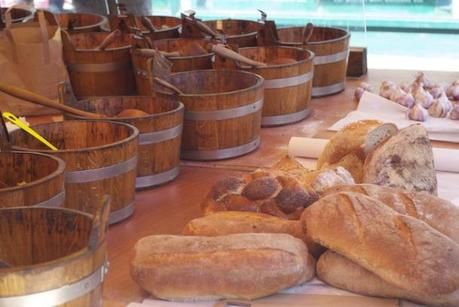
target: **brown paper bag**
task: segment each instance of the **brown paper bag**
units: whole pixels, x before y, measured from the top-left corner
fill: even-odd
[[[63,61],[60,29],[55,18],[51,13],[40,10],[36,12],[35,20],[24,23],[12,24],[9,12],[5,13],[5,29],[0,32],[0,82],[21,87],[54,100],[58,99],[58,84],[68,79],[66,69]],[[0,92],[0,110],[9,111],[16,115],[37,115],[57,113],[56,110],[35,105]]]

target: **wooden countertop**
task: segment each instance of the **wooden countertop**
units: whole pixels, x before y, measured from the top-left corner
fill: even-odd
[[[318,137],[329,137],[331,133],[325,132],[329,126],[355,108],[357,104],[353,101],[353,93],[358,84],[363,81],[369,82],[375,88],[384,80],[393,80],[397,82],[410,82],[416,72],[409,71],[369,70],[369,75],[359,80],[348,80],[346,90],[339,94],[323,98],[313,99],[310,104],[311,115],[305,120],[299,123],[275,128],[263,128],[261,134],[261,146],[257,151],[239,158],[216,162],[202,163],[184,161],[181,168],[181,172],[176,180],[166,185],[153,189],[137,192],[136,197],[136,207],[134,215],[125,221],[110,227],[108,239],[108,250],[110,265],[110,269],[104,284],[104,301],[106,306],[123,306],[131,302],[139,302],[148,295],[139,288],[131,278],[129,272],[129,264],[133,254],[133,247],[137,240],[144,236],[155,234],[176,234],[180,233],[184,225],[190,220],[201,215],[199,206],[212,184],[217,180],[231,174],[235,174],[258,167],[267,167],[271,165],[287,153],[287,145],[291,136]],[[446,83],[459,79],[459,73],[427,72],[428,77],[435,82]],[[447,143],[435,142],[435,146],[448,147],[456,147]]]

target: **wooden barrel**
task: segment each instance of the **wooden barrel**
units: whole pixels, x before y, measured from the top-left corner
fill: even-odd
[[[95,218],[91,215],[81,212],[68,209],[58,208],[25,207],[15,208],[0,208],[0,307],[45,306],[77,307],[92,306],[102,306],[102,283],[108,268],[106,249],[106,221],[108,210],[108,204],[103,216],[99,215]]]
[[[227,19],[223,19],[221,20],[211,20],[203,22],[215,31],[225,34],[226,42],[229,44],[234,44],[240,47],[246,47],[257,46],[257,36],[258,30],[264,25],[258,22],[249,20]]]
[[[261,75],[265,79],[264,84],[264,102],[261,122],[262,126],[273,126],[287,124],[297,122],[306,118],[309,114],[308,105],[311,98],[311,93],[313,73],[313,60],[314,54],[308,51],[299,48],[285,47],[251,47],[239,49],[239,53],[248,58],[261,62],[267,63],[268,67],[251,68],[242,66],[241,69]]]
[[[0,207],[11,206],[11,207],[34,206],[57,207],[63,205],[65,199],[64,180],[64,175],[65,165],[64,161],[56,157],[37,153],[25,152],[15,152],[0,152]]]
[[[286,28],[278,29],[278,34],[282,45],[302,47],[311,51],[315,54],[314,63],[314,72],[312,96],[315,97],[333,94],[340,92],[345,89],[345,84],[347,64],[349,49],[350,34],[345,30],[336,28],[322,27],[315,27],[312,36],[306,45],[302,44],[303,27],[294,27],[292,28]]]
[[[72,120],[32,126],[38,133],[59,149],[58,151],[50,151],[34,138],[21,130],[16,130],[10,134],[13,148],[21,150],[31,150],[54,155],[65,161],[66,165],[65,182],[66,194],[65,207],[79,210],[94,214],[94,205],[105,193],[111,197],[111,206],[110,223],[115,223],[128,217],[134,212],[134,201],[137,158],[137,145],[138,129],[128,124],[105,121],[82,121]]]
[[[57,19],[62,29],[73,33],[78,32],[97,32],[102,30],[104,25],[107,21],[106,17],[98,14],[90,13],[61,13],[56,15]]]
[[[33,12],[30,10],[26,8],[22,7],[23,8],[15,7],[10,10],[12,21],[13,23],[17,23],[25,21],[33,18]],[[1,15],[4,16],[5,13],[8,9],[8,7],[2,7],[0,10]]]
[[[72,102],[67,100],[65,104],[87,111],[107,115],[109,120],[125,122],[137,127],[139,131],[138,163],[137,168],[136,188],[145,188],[154,186],[168,182],[176,178],[179,173],[180,153],[181,136],[182,132],[184,106],[174,97],[155,98],[146,96],[114,96],[110,97],[95,97],[85,100]],[[137,109],[149,114],[145,116],[135,117],[117,117],[117,114],[126,109]]]
[[[219,160],[243,155],[254,150],[259,147],[260,141],[261,112],[263,103],[263,78],[255,74],[237,70],[196,70],[194,71],[175,73],[164,79],[185,93],[179,97],[185,106],[184,125],[182,139],[182,147],[181,158],[191,160]],[[163,89],[157,89],[157,97],[165,95],[169,97],[172,93]]]
[[[207,52],[207,46],[210,42],[204,39],[194,39],[181,38],[177,39],[173,39],[159,40],[154,42],[153,47],[161,51],[170,52],[179,52],[180,56],[167,57],[172,64],[172,72],[178,72],[194,70],[212,69],[212,59],[215,53]]]
[[[104,50],[100,50],[94,49],[110,34],[103,32],[89,32],[68,34],[67,32],[63,32],[63,40],[64,60],[67,67],[72,85],[76,96],[80,98],[95,96],[120,95],[130,95],[135,94],[136,90],[134,73],[132,68],[130,52],[132,40],[129,34],[123,34],[119,36]]]

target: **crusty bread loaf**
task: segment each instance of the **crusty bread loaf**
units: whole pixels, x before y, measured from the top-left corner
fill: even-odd
[[[295,179],[280,172],[257,171],[242,177],[228,177],[217,182],[212,188],[202,205],[203,213],[207,214],[219,211],[248,211],[265,213],[287,219],[298,219],[305,208],[313,202],[318,199],[318,195],[310,188],[308,189],[303,186]]]
[[[415,124],[400,130],[396,135],[391,137],[368,154],[365,160],[363,182],[386,186],[397,187],[410,191],[426,191],[435,195],[437,194],[437,182],[433,159],[432,147],[425,128],[419,124]]]
[[[338,162],[345,156],[351,153],[355,154],[363,161],[365,157],[363,143],[364,145],[368,132],[381,125],[382,122],[375,120],[362,120],[349,124],[335,134],[326,145],[317,162],[317,169],[321,169],[324,164],[333,164]]]
[[[407,192],[397,188],[393,188],[369,184],[360,184],[356,185],[346,185],[336,186],[327,190],[323,194],[324,196],[338,192],[353,192],[360,193],[379,200],[384,204],[402,214],[405,214],[421,220],[425,222],[435,229],[449,237],[454,241],[459,244],[459,208],[450,202],[425,192]]]
[[[314,276],[314,265],[312,257],[308,256],[307,248],[303,241],[286,234],[273,234],[251,233],[212,237],[159,235],[144,237],[135,244],[135,257],[131,264],[131,274],[134,280],[144,289],[159,298],[170,300],[192,300],[225,298],[254,299],[272,294],[282,289],[303,283]]]
[[[305,210],[301,218],[304,223],[306,230],[313,240],[326,247],[335,251],[381,277],[385,281],[414,295],[440,296],[452,293],[459,288],[459,245],[449,238],[422,221],[409,216],[400,214],[377,200],[366,196],[360,193],[342,192],[325,196]]]
[[[364,295],[383,297],[401,298],[432,306],[459,306],[459,290],[449,295],[443,296],[414,295],[411,293],[396,287],[386,282],[377,275],[373,273],[352,261],[330,250],[322,254],[317,263],[316,269],[318,278],[324,282],[332,286]]]
[[[189,222],[185,227],[183,231],[183,235],[208,236],[218,236],[239,233],[286,233],[302,240],[306,243],[309,253],[317,258],[323,252],[323,248],[312,240],[304,231],[301,223],[298,219],[294,221],[282,219],[271,215],[251,212],[225,211],[227,212],[219,212],[195,219]]]

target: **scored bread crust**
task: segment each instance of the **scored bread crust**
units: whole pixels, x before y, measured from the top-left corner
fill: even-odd
[[[319,157],[317,163],[317,169],[321,168],[326,164],[334,164],[340,161],[345,156],[351,153],[355,154],[363,161],[365,157],[363,145],[365,142],[368,132],[384,123],[377,120],[362,120],[349,124],[335,134],[327,144]]]
[[[131,264],[131,274],[134,280],[144,289],[159,298],[170,300],[196,300],[225,298],[254,299],[275,293],[282,289],[300,284],[314,277],[314,260],[308,255],[306,246],[302,241],[286,234],[279,234],[251,233],[213,237],[191,236],[156,235],[143,238],[135,244],[135,257]]]
[[[302,240],[306,243],[309,253],[315,257],[317,257],[323,252],[323,248],[312,240],[303,230],[302,223],[298,220],[287,220],[266,214],[250,212],[228,211],[219,212],[192,220],[184,227],[183,235],[206,236],[218,236],[239,233],[286,233]]]
[[[377,199],[383,203],[401,214],[405,214],[421,220],[425,222],[435,229],[449,237],[454,241],[459,244],[459,208],[452,203],[448,201],[425,192],[407,192],[401,189],[381,186],[370,184],[359,184],[355,185],[342,185],[333,187],[325,191],[322,195],[324,196],[339,192],[352,192],[361,193],[367,196]]]
[[[412,125],[400,130],[396,135],[391,137],[381,144],[373,149],[367,156],[364,163],[364,171],[363,182],[386,186],[402,188],[409,191],[426,191],[435,195],[437,194],[437,182],[432,150],[432,146],[425,128],[421,125]]]
[[[388,283],[415,294],[436,295],[451,293],[459,288],[459,246],[448,237],[421,221],[406,215],[399,214],[379,201],[359,193],[341,192],[323,197],[305,210],[301,218],[308,234],[318,243],[337,252],[376,274]]]
[[[330,250],[322,254],[317,263],[316,269],[318,278],[331,286],[364,295],[393,298],[400,298],[409,300],[424,304],[439,306],[459,306],[459,290],[456,291],[449,295],[439,296],[417,295],[401,289],[388,283],[375,274],[341,255]]]

